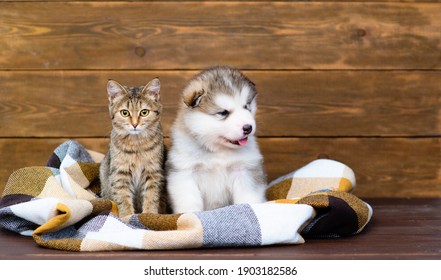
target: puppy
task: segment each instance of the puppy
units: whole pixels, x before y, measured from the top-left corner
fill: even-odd
[[[171,132],[172,145],[169,151],[167,163],[167,174],[168,190],[171,206],[174,213],[209,210],[233,204],[248,203],[260,203],[265,201],[266,177],[263,167],[263,158],[260,152],[254,135],[256,130],[255,116],[256,112],[256,97],[257,93],[254,84],[238,70],[225,66],[220,66],[205,70],[193,77],[183,91],[181,104]]]

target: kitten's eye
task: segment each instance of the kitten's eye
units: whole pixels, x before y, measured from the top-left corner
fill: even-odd
[[[124,109],[120,111],[121,116],[125,117],[129,117],[130,116],[130,112],[127,110]]]
[[[142,109],[144,110],[141,110],[139,114],[141,117],[145,117],[149,115],[150,111],[146,109]]]
[[[223,118],[225,118],[229,116],[230,112],[228,110],[225,110],[218,112],[217,115]]]

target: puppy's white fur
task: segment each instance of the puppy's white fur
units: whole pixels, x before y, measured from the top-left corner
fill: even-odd
[[[172,128],[172,145],[168,154],[167,167],[168,172],[167,177],[168,191],[172,209],[174,213],[209,210],[233,204],[246,203],[259,203],[265,201],[266,178],[263,168],[263,159],[254,136],[256,125],[255,121],[256,105],[256,91],[253,83],[237,70],[225,66],[212,68],[204,71],[194,77],[183,91],[183,98],[177,118]],[[248,126],[252,127],[252,132],[245,132]]]

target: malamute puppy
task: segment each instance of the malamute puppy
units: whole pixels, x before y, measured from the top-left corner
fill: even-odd
[[[194,77],[183,90],[182,99],[176,120],[172,128],[171,138],[172,142],[167,161],[167,180],[171,206],[174,213],[209,210],[233,204],[248,203],[259,203],[265,201],[266,178],[263,168],[263,159],[254,136],[256,129],[255,117],[256,111],[256,97],[257,93],[254,84],[238,70],[224,66],[220,66],[203,71]]]

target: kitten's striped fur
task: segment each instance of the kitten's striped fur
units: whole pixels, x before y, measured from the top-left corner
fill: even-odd
[[[160,83],[158,78],[151,80],[146,86],[132,88],[121,85],[115,81],[109,80],[107,87],[109,102],[109,111],[113,126],[110,138],[109,150],[101,164],[100,170],[101,190],[102,197],[113,200],[118,206],[120,218],[137,213],[165,213],[165,200],[164,155],[163,133],[160,122],[160,118],[162,111],[162,105],[159,100],[160,92]]]

